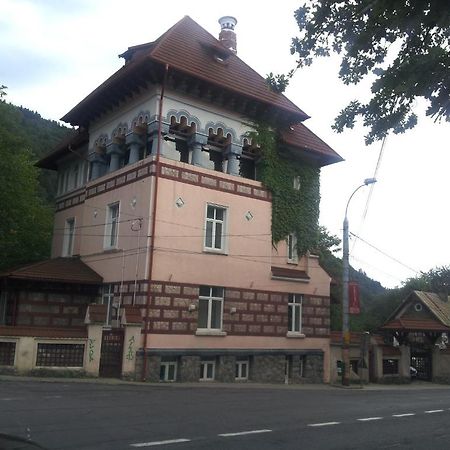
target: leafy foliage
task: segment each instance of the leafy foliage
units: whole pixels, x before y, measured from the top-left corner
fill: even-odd
[[[0,270],[19,264],[38,260],[47,257],[49,253],[52,222],[52,211],[39,196],[38,171],[33,164],[33,157],[24,138],[14,132],[15,126],[14,122],[19,116],[10,114],[5,104],[0,101],[0,183],[2,187],[0,197],[0,254]]]
[[[298,66],[309,66],[315,57],[329,56],[332,51],[343,55],[339,75],[345,84],[357,84],[371,72],[376,78],[371,87],[372,97],[366,104],[356,99],[342,110],[336,119],[333,128],[339,132],[353,127],[358,116],[362,117],[364,125],[371,128],[366,136],[366,144],[381,139],[391,130],[397,134],[416,126],[417,118],[413,111],[415,98],[424,97],[430,103],[426,114],[438,120],[450,121],[450,16],[447,2],[439,0],[403,0],[381,1],[363,0],[343,1],[316,0],[302,6],[294,13],[301,34],[292,40],[291,53],[298,55]],[[394,59],[392,54],[398,46]]]
[[[255,130],[253,137],[258,143],[261,149],[262,156],[258,166],[258,172],[263,185],[269,189],[272,195],[272,240],[276,243],[286,238],[290,232],[297,236],[297,251],[300,256],[316,246],[318,241],[318,226],[320,195],[320,169],[315,167],[303,164],[298,161],[281,154],[277,133],[266,124],[259,123],[254,126]],[[300,189],[294,189],[294,177],[300,177]]]
[[[36,159],[49,152],[69,130],[53,121],[43,119],[38,113],[0,101],[0,183],[2,187],[0,191],[0,264],[0,270],[24,263],[32,262],[49,256],[53,217],[53,210],[51,206],[55,192],[54,172],[41,171],[34,166]]]
[[[266,82],[271,90],[276,93],[283,93],[287,88],[292,77],[294,73],[294,70],[292,70],[287,74],[273,74],[271,71],[266,77]]]

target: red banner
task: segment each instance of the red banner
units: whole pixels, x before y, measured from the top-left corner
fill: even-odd
[[[349,314],[357,315],[360,314],[360,304],[359,291],[359,287],[358,283],[354,282],[349,282]]]

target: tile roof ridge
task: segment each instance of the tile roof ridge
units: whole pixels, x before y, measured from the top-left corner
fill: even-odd
[[[229,58],[237,58],[241,64],[245,65],[254,75],[264,80],[264,77],[260,74],[236,54],[225,47],[220,43],[219,39],[203,27],[188,15],[186,15],[176,23],[164,33],[156,40],[157,44],[153,47],[148,54],[148,56],[153,56],[157,51],[162,44],[164,40],[168,38],[174,31],[177,27],[188,21],[193,25],[199,28],[203,32],[210,36],[224,51],[229,53]],[[273,92],[274,94],[285,98],[292,106],[295,109],[304,116],[304,121],[311,117],[306,113],[283,93],[279,93]],[[164,62],[160,59],[162,58],[154,57],[161,62]],[[269,86],[266,88],[270,90]]]
[[[188,15],[185,15],[178,21],[174,24],[154,41],[153,42],[155,45],[151,48],[149,52],[146,56],[150,56],[159,49],[159,48],[165,39],[166,40],[174,31],[177,28],[183,23],[187,21],[190,21],[199,27],[203,29],[203,28]]]

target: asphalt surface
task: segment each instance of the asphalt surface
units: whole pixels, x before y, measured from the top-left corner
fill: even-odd
[[[178,449],[356,449],[450,449],[450,387],[417,384],[407,387],[373,387],[360,390],[348,390],[329,387],[301,387],[238,385],[143,385],[127,383],[108,383],[50,382],[0,378],[0,432],[31,439],[48,449],[108,450],[145,448]]]

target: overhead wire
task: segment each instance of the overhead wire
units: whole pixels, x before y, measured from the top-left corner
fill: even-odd
[[[369,192],[367,196],[366,202],[362,218],[358,228],[358,235],[362,232],[367,214],[369,209],[369,206],[371,201],[374,188],[376,183],[370,184]],[[382,160],[384,153],[385,145],[387,138],[387,134],[383,139],[376,165],[373,175],[373,178],[377,179],[379,169],[381,165]],[[354,241],[350,251],[351,255],[356,245],[356,241]]]

